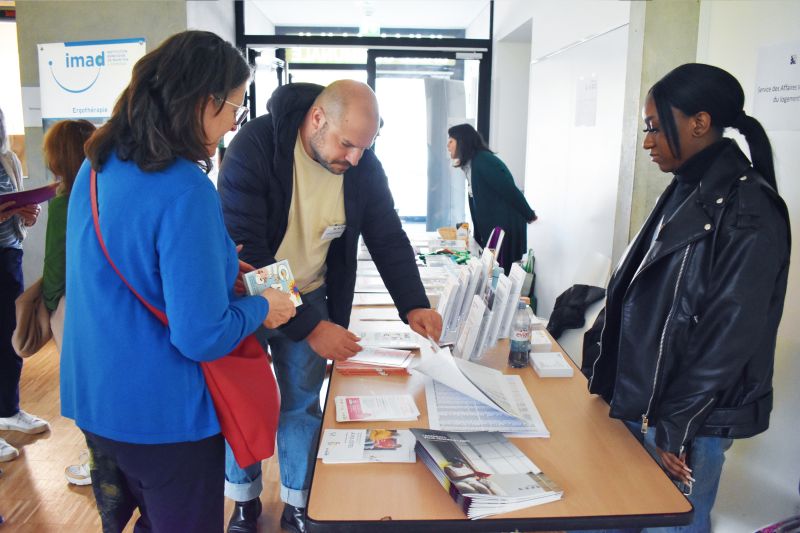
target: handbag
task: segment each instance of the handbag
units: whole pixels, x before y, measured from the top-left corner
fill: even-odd
[[[40,278],[23,292],[16,300],[16,327],[12,336],[12,346],[21,357],[30,357],[39,351],[52,337],[50,322],[50,313],[45,305],[42,293],[42,279]]]
[[[245,467],[272,456],[274,452],[276,434],[278,423],[280,399],[276,382],[268,357],[255,335],[251,334],[243,339],[232,352],[214,361],[200,363],[217,415],[223,435],[228,443],[239,466]],[[101,234],[97,201],[97,174],[92,168],[90,188],[93,222],[98,241],[110,265],[126,285],[147,309],[168,327],[167,315],[151,305],[127,281],[110,257]]]

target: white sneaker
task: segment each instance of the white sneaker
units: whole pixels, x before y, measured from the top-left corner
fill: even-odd
[[[72,465],[65,468],[65,476],[68,482],[72,484],[81,486],[90,485],[92,482],[90,474],[89,461],[89,454],[87,450],[81,453],[79,458],[80,464]]]
[[[18,457],[19,453],[17,449],[11,445],[7,443],[4,439],[0,438],[0,462],[10,461]]]
[[[18,413],[10,417],[0,418],[0,430],[11,430],[18,431],[29,434],[35,434],[42,433],[49,430],[49,424],[44,420],[21,410]]]

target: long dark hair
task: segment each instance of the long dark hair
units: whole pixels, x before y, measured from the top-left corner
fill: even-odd
[[[461,167],[469,163],[479,151],[491,151],[481,134],[471,125],[466,123],[453,126],[448,129],[448,136],[456,141],[456,155],[459,161],[456,166]]]
[[[43,150],[47,166],[53,174],[60,178],[58,194],[69,195],[76,175],[85,158],[84,144],[96,130],[95,125],[86,120],[64,120],[56,123],[50,127],[44,137],[43,144]]]
[[[86,153],[95,169],[99,171],[113,149],[121,160],[133,160],[141,170],[148,171],[163,170],[179,157],[198,162],[206,172],[211,169],[212,163],[205,146],[206,142],[202,117],[211,96],[215,99],[219,114],[229,93],[247,81],[251,74],[251,69],[241,53],[232,45],[213,33],[202,31],[184,31],[168,38],[159,47],[142,57],[134,66],[130,84],[121,94],[114,108],[111,118],[86,144]]]
[[[723,69],[708,64],[690,63],[679,66],[667,74],[650,89],[649,96],[653,99],[660,120],[660,124],[674,155],[679,158],[681,149],[676,125],[672,112],[673,107],[688,116],[704,111],[710,115],[712,127],[716,129],[720,137],[725,128],[730,127],[737,129],[743,134],[749,146],[754,168],[760,173],[773,188],[777,191],[771,145],[767,135],[761,124],[754,118],[746,115],[743,109],[744,101],[744,92],[736,78]]]

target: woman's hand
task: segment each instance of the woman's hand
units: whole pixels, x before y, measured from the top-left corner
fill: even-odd
[[[41,211],[40,205],[36,204],[31,204],[22,207],[18,210],[17,214],[21,217],[22,221],[25,226],[33,226],[36,222]]]
[[[686,454],[684,453],[679,457],[673,453],[664,451],[657,447],[657,452],[660,458],[663,468],[676,479],[686,484],[690,484],[694,482],[694,480],[691,475],[692,471],[688,466],[686,462]]]
[[[19,209],[11,209],[16,203],[14,200],[3,203],[0,204],[0,223],[5,222],[18,212]]]
[[[21,217],[22,221],[25,226],[31,226],[35,224],[41,211],[39,204],[31,204],[16,208],[10,207],[16,204],[16,201],[11,201],[0,204],[0,223],[5,222],[15,215],[19,215]]]
[[[269,302],[269,311],[267,316],[263,323],[266,328],[273,329],[284,324],[296,315],[296,310],[293,302],[287,294],[272,288],[268,288],[260,294]]]

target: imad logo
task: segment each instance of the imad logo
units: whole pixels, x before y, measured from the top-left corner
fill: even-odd
[[[97,55],[92,54],[82,55],[66,52],[64,53],[63,75],[57,76],[53,60],[48,61],[50,72],[56,84],[64,90],[71,93],[81,93],[90,89],[98,80],[102,69],[105,65],[105,51],[102,51]]]

